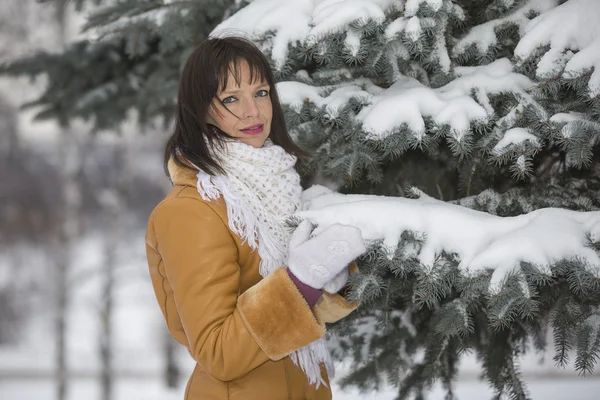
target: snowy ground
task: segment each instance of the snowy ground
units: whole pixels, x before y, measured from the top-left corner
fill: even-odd
[[[600,396],[600,378],[586,380],[578,379],[541,380],[527,382],[531,397],[535,400],[598,400]],[[117,383],[114,400],[183,400],[184,386],[175,390],[166,390],[161,384],[160,378],[153,378],[124,380]],[[54,386],[52,380],[28,379],[12,379],[4,380],[0,379],[0,400],[54,400]],[[459,400],[471,400],[488,399],[492,398],[492,392],[484,382],[474,381],[459,381],[456,386],[456,395]],[[77,379],[70,386],[69,400],[93,400],[100,399],[97,381],[93,379]],[[361,394],[356,391],[341,391],[337,386],[334,390],[334,399],[355,400],[394,400],[394,393],[391,389],[376,393],[366,394]],[[437,386],[427,400],[443,400],[445,394],[442,388]]]

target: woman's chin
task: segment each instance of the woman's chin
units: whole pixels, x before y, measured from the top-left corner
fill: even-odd
[[[246,144],[255,148],[262,148],[268,136],[260,135],[261,136],[251,137],[237,137],[236,139]]]

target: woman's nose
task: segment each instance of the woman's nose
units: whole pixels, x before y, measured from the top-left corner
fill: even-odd
[[[243,117],[246,118],[253,118],[257,117],[259,113],[258,108],[258,107],[255,100],[251,98],[251,100],[246,101]]]

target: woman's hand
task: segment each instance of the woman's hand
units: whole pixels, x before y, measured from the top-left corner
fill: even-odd
[[[348,281],[349,277],[349,270],[348,266],[341,270],[331,281],[324,285],[323,290],[331,294],[335,294],[345,287]]]
[[[331,226],[317,236],[310,238],[313,227],[309,220],[304,220],[297,228],[291,238],[289,247],[288,268],[303,283],[317,289],[322,289],[329,283],[338,283],[338,274],[343,274],[349,263],[365,252],[366,248],[358,229],[350,226],[336,224]]]

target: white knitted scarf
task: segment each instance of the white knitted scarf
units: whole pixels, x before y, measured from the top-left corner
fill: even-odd
[[[221,150],[218,145],[211,148],[226,175],[212,176],[200,170],[197,175],[197,190],[204,200],[214,200],[222,196],[226,204],[230,230],[249,244],[251,248],[258,251],[261,260],[259,272],[264,277],[284,265],[287,259],[289,242],[291,234],[285,225],[285,221],[300,208],[302,190],[298,173],[294,169],[296,157],[287,153],[283,148],[267,140],[262,148],[256,148],[238,141],[228,141]],[[327,385],[321,375],[320,365],[324,364],[330,378],[334,375],[334,367],[327,349],[325,339],[322,338],[294,352],[290,356],[294,363],[302,369],[311,384],[316,384],[317,389],[321,384]]]

